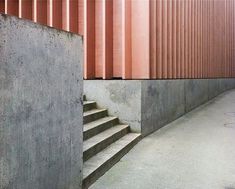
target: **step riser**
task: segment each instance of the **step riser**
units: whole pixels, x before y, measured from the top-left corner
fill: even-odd
[[[130,130],[130,127],[126,127],[126,128],[121,130],[113,135],[102,141],[94,146],[83,152],[83,161],[86,161],[87,160],[101,151],[111,144],[119,139],[123,136],[127,134]]]
[[[104,117],[107,116],[107,111],[101,111],[103,112],[99,112],[89,115],[83,117],[83,123],[85,124],[96,120]]]
[[[140,137],[137,138],[131,142],[124,148],[120,151],[113,157],[111,158],[106,162],[100,166],[100,167],[87,177],[83,179],[83,189],[87,189],[90,186],[99,178],[106,172],[121,159],[124,155],[130,151],[135,144],[137,144],[140,139]]]
[[[90,104],[84,104],[83,106],[83,110],[84,112],[87,111],[91,110],[96,108],[96,103],[92,103]]]
[[[116,119],[109,121],[105,123],[101,124],[94,128],[87,131],[84,131],[83,134],[83,140],[86,140],[106,130],[107,129],[108,129],[118,124],[119,122],[117,118]]]

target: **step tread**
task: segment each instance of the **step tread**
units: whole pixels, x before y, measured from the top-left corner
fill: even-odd
[[[141,136],[141,134],[135,133],[128,133],[128,134],[124,136],[115,142],[110,145],[106,148],[91,158],[85,162],[84,161],[83,174],[83,179],[84,179],[96,170],[103,164],[113,157],[120,151],[133,141],[137,139],[137,138]]]
[[[94,101],[85,101],[84,100],[83,105],[87,105],[97,103]]]
[[[83,131],[85,132],[98,126],[110,121],[117,119],[117,117],[111,116],[106,116],[108,117],[101,118],[97,120],[90,122],[86,124],[84,124],[84,128],[83,128],[84,130]]]
[[[97,113],[105,111],[107,111],[107,109],[94,109],[87,111],[83,113],[84,118],[86,116],[87,116]]]
[[[108,138],[113,136],[116,133],[129,127],[129,125],[117,125],[115,126],[110,128],[92,137],[88,139],[83,142],[83,152],[89,149],[99,143]]]

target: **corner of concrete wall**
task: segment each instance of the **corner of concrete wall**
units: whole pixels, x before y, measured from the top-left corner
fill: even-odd
[[[196,79],[174,80],[147,80],[141,82],[141,127],[142,135],[145,136],[157,130],[188,112],[194,109],[203,104],[227,90],[234,88],[235,79],[231,78],[229,79]]]
[[[189,80],[185,80],[185,97],[186,95],[185,102],[185,108],[186,112],[188,112],[199,106],[204,103],[208,101],[209,100],[208,85],[209,87],[208,79],[187,79]]]
[[[0,14],[0,105],[0,189],[9,189],[54,189],[77,189],[81,188],[82,182],[82,178],[83,118],[82,96],[83,90],[83,73],[82,69],[83,59],[82,37],[76,35],[36,24],[32,22],[14,17]]]
[[[217,96],[223,92],[221,89],[220,84],[220,79],[208,79],[208,96],[209,100],[210,100]]]
[[[149,81],[142,81],[141,92],[141,119],[142,135],[147,135],[157,130],[165,125],[181,116],[185,113],[185,99],[184,84],[184,80],[151,80],[153,81],[147,80]]]

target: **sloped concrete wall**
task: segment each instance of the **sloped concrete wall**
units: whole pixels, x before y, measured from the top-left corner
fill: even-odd
[[[77,189],[81,188],[82,173],[82,134],[83,114],[82,102],[83,84],[82,77],[83,75],[82,66],[83,61],[82,38],[76,35],[36,24],[28,21],[0,14],[0,189]]]
[[[194,79],[190,80],[186,80],[184,81],[185,89],[185,111],[188,112],[192,110],[202,104],[208,101],[209,97],[208,84],[208,79]]]
[[[142,81],[142,87],[141,91],[142,95],[141,100],[141,130],[143,135],[146,135],[162,127],[162,126],[179,117],[185,113],[185,100],[184,83],[180,80],[154,80],[150,81]]]
[[[180,80],[148,80],[122,81],[118,80],[104,81],[97,80],[99,81],[88,80],[84,81],[84,91],[88,99],[97,101],[98,105],[107,107],[110,114],[113,115],[118,116],[121,122],[129,123],[133,132],[141,132],[142,135],[145,136],[157,130],[188,112],[208,101],[229,89],[235,88],[235,79],[233,78],[227,79],[202,79]]]

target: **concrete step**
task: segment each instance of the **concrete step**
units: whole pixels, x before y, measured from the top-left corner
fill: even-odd
[[[96,108],[96,102],[94,101],[84,101],[83,104],[83,110],[84,112],[87,111],[91,110]]]
[[[128,125],[118,125],[104,131],[101,133],[83,142],[83,160],[84,162],[107,147],[108,146],[119,139],[125,135],[129,132],[130,128]]]
[[[94,109],[87,111],[83,113],[83,123],[85,124],[96,120],[107,116],[107,109]]]
[[[118,124],[118,122],[119,122],[117,117],[109,116],[108,116],[86,124],[84,125],[83,136],[83,140],[86,140],[102,132],[107,129],[112,127]]]
[[[129,133],[121,138],[111,145],[85,162],[83,166],[83,189],[86,189],[92,184],[108,170],[124,156],[139,140],[141,136],[140,134],[133,133]]]

